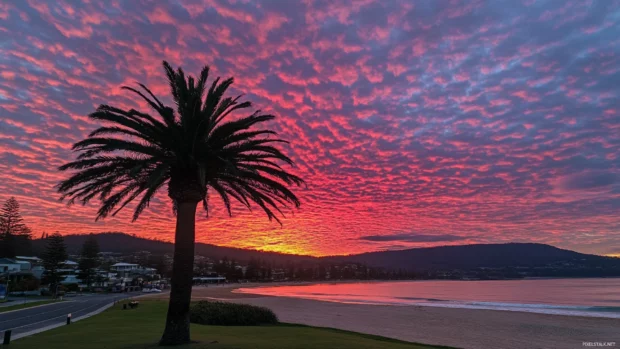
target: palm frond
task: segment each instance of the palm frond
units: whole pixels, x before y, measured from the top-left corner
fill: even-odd
[[[288,142],[279,138],[276,132],[259,126],[266,122],[273,120],[275,116],[258,111],[234,120],[227,119],[231,114],[251,107],[250,101],[241,101],[242,95],[227,98],[226,93],[234,81],[233,77],[223,80],[216,78],[208,85],[210,67],[205,65],[197,78],[187,76],[181,68],[175,69],[164,60],[163,66],[176,108],[167,106],[145,85],[137,82],[138,88],[126,86],[121,87],[148,104],[155,112],[151,114],[132,109],[126,110],[103,104],[88,117],[107,124],[92,131],[85,139],[74,144],[72,149],[78,154],[77,159],[58,168],[62,171],[73,171],[71,175],[56,187],[69,205],[78,200],[85,204],[96,197],[101,202],[96,218],[100,219],[117,214],[138,199],[133,215],[133,221],[144,211],[162,186],[168,184],[168,194],[175,208],[184,200],[202,201],[207,214],[209,207],[209,190],[213,190],[221,199],[230,216],[234,200],[249,209],[258,205],[270,220],[280,221],[278,217],[284,208],[299,207],[300,201],[289,187],[305,185],[303,179],[286,171],[282,165],[294,162],[277,145]],[[195,194],[185,196],[188,190]]]

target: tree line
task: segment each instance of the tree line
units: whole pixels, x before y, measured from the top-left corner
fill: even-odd
[[[344,263],[302,262],[275,263],[261,259],[251,258],[245,267],[234,260],[225,257],[213,264],[213,271],[231,281],[247,280],[252,281],[273,281],[286,280],[307,281],[330,280],[375,280],[379,279],[388,280],[414,279],[420,276],[408,270],[372,267],[362,263]],[[198,275],[208,273],[209,269],[204,262],[195,264],[194,273]]]

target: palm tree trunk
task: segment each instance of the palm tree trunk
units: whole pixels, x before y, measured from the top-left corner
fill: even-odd
[[[190,342],[190,331],[189,314],[191,297],[194,255],[195,227],[195,218],[197,203],[193,202],[180,202],[177,208],[177,220],[175,236],[175,245],[173,261],[173,271],[171,283],[171,290],[165,330],[160,341],[160,345],[172,345],[185,344]]]

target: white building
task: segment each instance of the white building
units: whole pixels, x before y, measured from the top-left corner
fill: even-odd
[[[138,264],[128,263],[124,263],[120,262],[122,263],[117,263],[113,265],[110,267],[111,271],[116,272],[118,276],[119,277],[124,278],[122,277],[127,277],[131,274],[138,270],[139,266]]]
[[[63,267],[65,269],[74,269],[78,267],[79,263],[78,263],[74,261],[66,260],[65,262],[64,260]]]
[[[15,262],[19,264],[20,264],[20,270],[24,272],[28,272],[31,271],[32,267],[31,263],[27,261],[16,260]]]
[[[137,270],[140,266],[138,264],[126,263],[116,263],[110,267],[112,271],[119,272],[128,272],[133,270]]]
[[[36,266],[31,269],[32,276],[33,275],[35,278],[40,279],[41,279],[45,271],[45,268],[42,266]]]
[[[21,270],[21,264],[14,260],[6,258],[0,258],[0,274],[5,273],[11,273],[20,272]]]
[[[42,263],[42,259],[34,256],[17,256],[14,258],[18,261],[23,261],[30,262],[32,266],[33,265],[37,265]]]
[[[64,285],[69,284],[78,284],[82,282],[80,281],[82,280],[78,279],[77,275],[73,274],[69,274],[71,275],[65,275],[64,279],[60,283]]]

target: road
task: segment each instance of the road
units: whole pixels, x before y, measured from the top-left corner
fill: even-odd
[[[0,334],[7,330],[12,330],[12,338],[28,332],[59,324],[65,324],[67,316],[70,312],[73,320],[90,313],[118,300],[134,296],[140,295],[139,291],[133,293],[101,294],[87,295],[65,298],[65,301],[42,306],[4,313],[0,313]]]

